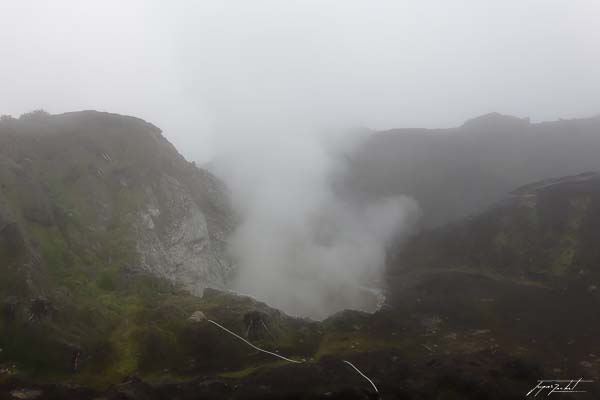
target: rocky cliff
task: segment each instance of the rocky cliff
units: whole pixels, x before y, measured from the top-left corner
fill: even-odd
[[[186,161],[162,135],[158,127],[135,118],[91,111],[49,116],[40,112],[27,115],[18,120],[7,119],[0,123],[0,225],[5,239],[21,244],[11,249],[22,248],[21,260],[14,264],[27,269],[27,282],[22,284],[33,292],[43,292],[42,278],[38,283],[34,276],[50,271],[65,269],[68,264],[80,264],[80,268],[99,273],[105,270],[144,270],[182,286],[193,293],[200,294],[205,287],[223,287],[231,272],[231,265],[225,254],[225,238],[232,227],[232,219],[223,185],[209,173]]]
[[[226,189],[214,176],[184,159],[155,126],[137,118],[92,111],[50,115],[39,110],[16,119],[3,117],[0,121],[0,323],[0,381],[7,374],[24,373],[27,377],[72,374],[85,381],[108,381],[144,368],[153,368],[156,353],[163,361],[183,354],[172,338],[183,336],[186,318],[196,310],[204,288],[224,288],[233,271],[226,253],[225,239],[235,224]],[[170,354],[161,353],[160,348],[173,349]],[[172,325],[175,315],[180,323]]]

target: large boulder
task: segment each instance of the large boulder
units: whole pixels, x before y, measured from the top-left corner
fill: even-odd
[[[198,310],[193,313],[192,314],[188,319],[188,321],[197,323],[205,321],[207,318],[205,314],[201,311]]]

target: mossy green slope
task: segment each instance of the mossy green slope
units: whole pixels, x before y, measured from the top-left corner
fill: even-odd
[[[135,218],[146,201],[146,186],[154,184],[158,176],[167,174],[188,185],[197,202],[218,212],[219,208],[207,194],[198,192],[208,175],[183,159],[155,126],[135,118],[90,111],[52,116],[41,113],[31,118],[3,121],[0,125],[0,300],[6,312],[0,323],[0,365],[15,365],[21,373],[46,379],[71,379],[95,383],[113,382],[131,373],[166,374],[183,374],[214,367],[208,360],[197,360],[196,340],[215,350],[223,349],[223,338],[214,331],[192,333],[186,318],[197,309],[210,313],[212,301],[191,296],[169,281],[140,270],[136,242]],[[31,311],[35,299],[48,303],[48,310],[38,318]]]

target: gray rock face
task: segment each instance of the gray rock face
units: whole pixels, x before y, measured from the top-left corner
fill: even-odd
[[[146,270],[177,283],[194,294],[201,295],[205,287],[224,288],[229,271],[224,266],[228,264],[221,247],[217,244],[213,244],[205,214],[194,200],[189,190],[174,177],[163,175],[156,186],[146,187],[146,207],[139,212],[137,224],[137,248],[140,258],[140,265]]]

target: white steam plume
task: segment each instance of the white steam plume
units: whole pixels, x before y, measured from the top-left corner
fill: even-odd
[[[234,206],[241,216],[241,224],[230,240],[230,251],[239,268],[239,272],[233,284],[233,289],[256,297],[291,314],[311,317],[319,319],[346,308],[371,310],[375,308],[374,296],[359,288],[375,284],[382,278],[386,243],[410,225],[417,213],[417,207],[413,200],[406,197],[389,198],[367,204],[357,204],[341,197],[333,188],[333,183],[346,172],[345,156],[364,136],[355,133],[339,134],[339,130],[331,129],[328,133],[302,123],[298,118],[287,118],[286,123],[278,123],[275,118],[264,115],[264,120],[246,119],[243,124],[236,118],[235,134],[228,134],[233,127],[229,127],[222,132],[216,167],[231,189]]]

